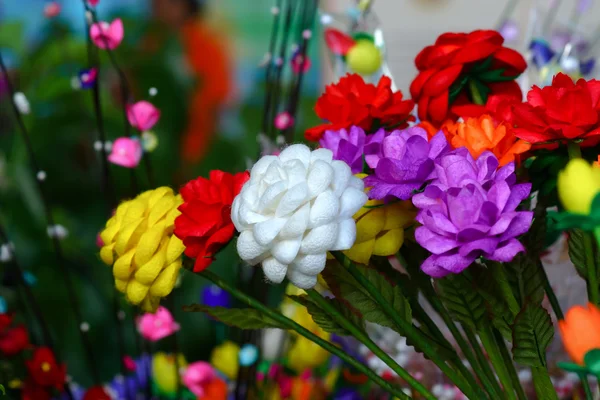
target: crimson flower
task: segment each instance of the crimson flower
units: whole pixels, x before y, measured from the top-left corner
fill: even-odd
[[[83,400],[111,400],[111,398],[106,392],[103,388],[102,386],[92,386],[92,387],[88,389],[82,399]]]
[[[18,326],[8,329],[0,334],[0,352],[6,356],[14,356],[22,351],[30,345],[28,333],[26,328],[22,325],[18,325]]]
[[[497,97],[510,97],[521,100],[522,93],[515,80],[526,68],[526,63],[523,57],[516,51],[502,46],[504,40],[498,32],[490,30],[479,30],[469,33],[445,33],[439,36],[434,45],[427,46],[416,57],[415,64],[419,72],[410,87],[411,96],[418,104],[418,115],[421,120],[427,120],[438,126],[447,119],[455,120],[460,116],[477,117],[486,112],[486,103]]]
[[[34,383],[43,387],[54,387],[59,390],[62,390],[65,382],[66,374],[66,368],[64,364],[60,365],[57,362],[52,350],[46,347],[39,347],[34,350],[32,359],[25,362],[30,376]]]
[[[215,170],[210,172],[209,179],[200,177],[187,183],[180,192],[185,202],[178,208],[181,213],[175,220],[174,234],[184,242],[186,255],[196,259],[193,272],[199,272],[207,268],[212,262],[216,253],[232,239],[235,229],[231,219],[231,206],[234,198],[240,192],[243,185],[249,178],[249,172],[238,173],[234,175],[223,171]]]
[[[47,389],[43,387],[38,385],[29,378],[23,385],[21,391],[21,400],[50,400],[51,398],[49,393]]]
[[[596,145],[600,139],[600,81],[579,79],[576,83],[567,75],[560,73],[553,78],[552,85],[541,88],[534,86],[527,95],[527,102],[513,106],[513,122],[516,126],[514,135],[533,144],[556,141],[577,140],[584,140],[584,145]]]
[[[318,141],[323,135],[326,130],[333,130],[348,129],[352,126],[360,127],[369,134],[382,127],[389,129],[407,127],[409,121],[414,121],[414,117],[410,115],[415,103],[411,99],[405,100],[401,91],[392,91],[390,77],[382,76],[377,85],[365,83],[362,77],[356,74],[348,74],[337,83],[327,86],[324,93],[319,97],[315,107],[316,114],[327,123],[308,129],[305,133],[305,139],[312,141]]]

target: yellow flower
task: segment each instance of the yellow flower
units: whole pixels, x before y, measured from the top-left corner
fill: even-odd
[[[559,198],[567,211],[574,213],[586,215],[590,213],[592,201],[597,194],[600,193],[600,168],[591,165],[583,159],[578,158],[570,160],[565,169],[559,172],[557,181]]]
[[[413,222],[416,212],[410,201],[404,201],[387,204],[379,200],[369,200],[353,217],[356,221],[357,236],[354,246],[343,253],[353,261],[362,264],[368,264],[372,255],[383,256],[390,256],[396,254],[404,242],[404,229]],[[358,174],[357,177],[364,178],[366,174]],[[371,188],[365,188],[366,193]]]
[[[154,312],[157,308],[161,297],[167,296],[173,290],[181,265],[181,255],[185,248],[182,242],[173,235],[174,221],[179,214],[177,208],[182,202],[181,196],[176,196],[169,187],[162,187],[142,193],[134,199],[120,204],[113,217],[109,219],[104,230],[100,235],[104,244],[99,255],[107,265],[112,265],[116,288],[126,295],[127,301],[141,306],[144,311]]]
[[[167,354],[163,352],[159,352],[154,355],[152,362],[152,374],[153,380],[159,392],[164,395],[175,394],[177,390],[177,381],[180,376],[176,368],[175,357],[171,354]],[[183,354],[178,354],[178,365],[179,369],[184,368],[188,365]]]
[[[329,357],[329,353],[318,345],[307,339],[290,331],[291,336],[293,336],[293,342],[289,349],[287,356],[289,367],[298,373],[301,373],[307,369],[312,369],[321,365],[327,361]],[[329,341],[331,335],[322,329],[315,323],[305,307],[298,305],[292,310],[291,306],[285,311],[291,314],[287,316],[313,333],[325,340]]]
[[[240,349],[238,345],[230,341],[226,341],[214,348],[211,355],[210,362],[212,366],[220,371],[230,379],[235,380],[237,376],[239,365],[238,354]]]

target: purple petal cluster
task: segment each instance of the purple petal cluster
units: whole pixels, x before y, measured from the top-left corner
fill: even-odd
[[[320,146],[332,151],[334,159],[346,162],[351,168],[353,174],[361,173],[363,169],[363,158],[362,158],[367,137],[363,129],[353,125],[349,130],[343,129],[337,130],[326,130],[319,142]]]
[[[518,205],[530,195],[531,183],[516,184],[513,162],[498,170],[498,159],[490,152],[485,152],[475,161],[464,147],[441,156],[435,163],[436,178],[420,193],[413,197],[413,203],[420,211],[415,219],[423,225],[415,230],[415,237],[419,244],[433,254],[421,265],[422,270],[432,277],[439,278],[451,273],[460,273],[480,257],[501,262],[510,262],[518,252],[525,251],[524,247],[516,238],[529,230],[533,216],[533,212],[517,210]]]
[[[451,150],[443,133],[439,132],[432,139],[428,140],[427,132],[419,127],[412,127],[407,129],[394,131],[387,136],[383,137],[378,152],[374,143],[370,149],[371,157],[367,156],[367,161],[374,170],[374,174],[365,179],[365,185],[372,187],[369,193],[370,199],[388,200],[394,197],[403,200],[410,199],[415,191],[420,189],[423,185],[437,177],[434,160]]]

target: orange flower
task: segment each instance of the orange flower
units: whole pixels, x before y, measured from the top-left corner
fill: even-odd
[[[600,349],[600,310],[589,302],[587,308],[582,306],[573,306],[567,313],[565,319],[558,322],[561,335],[564,346],[573,361],[580,365],[584,365],[584,357],[587,352],[594,349]]]
[[[531,148],[531,144],[516,138],[511,127],[504,123],[494,124],[492,117],[486,114],[476,118],[468,118],[466,122],[454,123],[447,123],[442,127],[453,148],[466,147],[474,158],[477,158],[486,150],[492,151],[498,159],[501,166],[515,160],[515,155],[523,153]]]

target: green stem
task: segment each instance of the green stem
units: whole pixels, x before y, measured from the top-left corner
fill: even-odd
[[[392,369],[399,377],[403,379],[412,387],[427,399],[432,400],[436,399],[430,391],[414,378],[393,359],[386,353],[374,342],[369,337],[369,336],[357,327],[337,310],[320,294],[314,289],[305,290],[309,297],[335,321],[363,344]]]
[[[245,304],[262,312],[283,325],[288,329],[294,331],[328,351],[369,377],[374,382],[387,391],[400,399],[411,399],[403,391],[386,381],[369,368],[347,354],[338,347],[316,335],[294,321],[286,317],[280,313],[264,305],[255,299],[238,290],[223,280],[217,275],[207,270],[197,273],[228,292],[234,297]]]
[[[549,281],[547,274],[543,265],[540,259],[537,259],[536,262],[540,271],[541,275],[543,279],[544,289],[548,298],[552,308],[558,320],[564,319],[564,315],[555,293],[552,288]]]
[[[382,308],[384,312],[394,323],[401,332],[413,343],[415,347],[424,353],[468,398],[479,399],[486,397],[482,389],[478,386],[473,387],[466,381],[464,377],[451,368],[441,357],[437,348],[438,346],[427,341],[412,324],[402,319],[398,313],[394,311],[393,307],[386,301],[378,290],[370,281],[366,279],[353,263],[340,252],[331,252],[337,260],[343,265],[347,266],[349,272],[366,290],[369,294]]]
[[[508,399],[513,400],[517,399],[508,370],[504,360],[495,340],[491,329],[488,324],[484,323],[479,331],[479,336],[494,368],[503,387],[506,395]]]
[[[578,374],[585,394],[585,399],[588,400],[593,400],[593,398],[588,379],[586,374]]]
[[[492,273],[500,289],[503,298],[507,303],[509,309],[515,316],[519,313],[521,308],[515,297],[506,275],[506,271],[504,266],[495,264],[491,267]]]
[[[507,367],[511,380],[513,384],[513,388],[516,390],[517,396],[519,400],[527,400],[527,397],[522,386],[520,381],[515,367],[511,356],[507,348],[506,343],[500,333],[497,329],[493,329],[493,335],[503,359],[504,363]]]
[[[600,226],[594,229],[593,234],[596,240],[599,249],[600,247]]]
[[[585,258],[588,271],[588,278],[587,282],[588,286],[588,297],[591,304],[598,305],[599,296],[599,292],[598,273],[596,269],[596,263],[594,257],[594,245],[592,235],[588,232],[583,232],[583,245],[585,254]]]
[[[478,90],[476,81],[470,78],[469,83],[469,89],[474,104],[481,105],[485,105],[486,103]]]
[[[557,395],[547,370],[546,367],[531,367],[532,376],[534,385],[538,399],[551,400],[558,400]]]
[[[488,361],[485,356],[478,342],[476,337],[471,328],[463,325],[463,329],[468,340],[475,353],[478,362],[477,365],[481,370],[482,374],[481,373],[480,378],[485,385],[484,379],[481,375],[485,377],[493,389],[493,393],[489,393],[498,396],[492,398],[500,398],[504,397],[503,394],[502,389],[496,380],[496,376],[490,366]],[[475,364],[473,368],[476,368]]]
[[[581,158],[582,158],[581,148],[580,148],[579,144],[574,142],[575,141],[568,141],[567,148],[568,154],[570,159]]]

